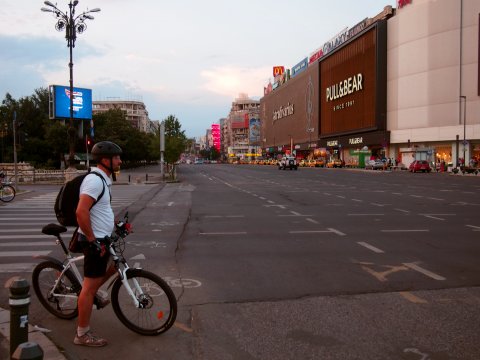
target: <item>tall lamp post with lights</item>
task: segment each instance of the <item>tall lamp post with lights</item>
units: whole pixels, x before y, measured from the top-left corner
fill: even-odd
[[[75,144],[75,140],[76,132],[73,119],[74,115],[73,104],[74,95],[73,84],[73,48],[75,47],[76,35],[84,32],[88,28],[84,20],[92,20],[95,18],[89,13],[100,12],[99,8],[88,10],[76,16],[75,15],[75,8],[79,2],[78,0],[70,0],[68,4],[69,8],[68,12],[63,12],[55,5],[49,1],[45,1],[44,4],[48,7],[42,7],[40,11],[52,13],[57,20],[55,25],[55,29],[60,32],[65,31],[65,36],[69,50],[70,60],[69,64],[70,74],[70,92],[69,96],[70,100],[70,113],[68,133],[69,145],[69,167],[73,167],[74,162]]]

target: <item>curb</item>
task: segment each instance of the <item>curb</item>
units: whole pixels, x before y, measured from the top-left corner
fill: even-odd
[[[67,359],[63,354],[51,340],[42,332],[33,326],[29,324],[28,337],[28,342],[33,342],[37,344],[42,348],[44,355],[44,359],[55,360],[65,360]],[[10,346],[10,311],[0,308],[0,337],[5,338],[8,345]],[[8,348],[7,353],[11,350]]]

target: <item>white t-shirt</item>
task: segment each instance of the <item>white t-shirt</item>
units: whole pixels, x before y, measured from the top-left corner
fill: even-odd
[[[114,228],[114,214],[110,203],[111,199],[110,190],[111,190],[112,182],[109,176],[99,168],[93,168],[91,172],[95,172],[101,175],[105,181],[105,184],[100,177],[94,174],[88,175],[84,178],[80,188],[80,194],[85,194],[96,200],[100,195],[104,186],[106,187],[103,195],[99,201],[91,208],[90,213],[91,227],[96,238],[103,238],[111,235]],[[80,228],[79,232],[83,234]]]

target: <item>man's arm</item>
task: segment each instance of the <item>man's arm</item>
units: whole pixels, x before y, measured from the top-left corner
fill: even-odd
[[[79,203],[77,207],[76,212],[77,221],[81,230],[85,235],[88,241],[95,241],[95,236],[92,229],[91,225],[90,216],[90,210],[95,201],[95,199],[88,195],[84,194],[80,194]]]

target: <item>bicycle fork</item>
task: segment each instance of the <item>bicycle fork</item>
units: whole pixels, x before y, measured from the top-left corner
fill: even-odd
[[[119,278],[128,293],[132,299],[136,308],[143,308],[139,300],[144,293],[136,278],[132,276],[131,280],[133,288],[128,281],[127,272],[132,270],[125,261],[123,264],[123,269],[118,268]]]

